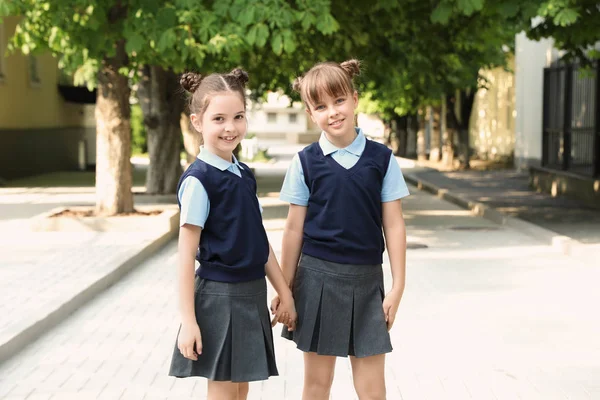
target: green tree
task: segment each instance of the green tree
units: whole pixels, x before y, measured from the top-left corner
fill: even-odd
[[[145,123],[149,135],[148,146],[156,167],[150,171],[150,191],[160,192],[172,189],[179,169],[178,128],[174,121],[179,119],[181,106],[174,94],[176,72],[187,68],[207,71],[207,57],[226,52],[227,62],[240,64],[242,47],[268,48],[275,54],[294,52],[297,31],[291,28],[298,24],[305,30],[324,20],[317,29],[323,32],[329,29],[331,18],[328,0],[298,1],[293,9],[285,0],[226,0],[204,4],[187,0],[179,0],[164,3],[157,0],[61,0],[51,1],[22,0],[14,1],[0,0],[0,15],[18,15],[23,16],[12,42],[13,48],[24,52],[49,50],[58,57],[61,68],[74,75],[75,82],[99,86],[96,108],[97,131],[96,212],[102,216],[132,211],[134,202],[131,191],[129,78],[139,78]],[[161,170],[163,165],[167,171],[163,174]]]
[[[339,27],[331,40],[313,29],[299,39],[296,52],[291,56],[283,55],[276,58],[263,54],[248,54],[247,60],[253,73],[259,76],[260,87],[255,88],[259,92],[279,86],[289,91],[289,82],[316,62],[326,60],[342,61],[349,58],[357,58],[363,61],[364,73],[358,80],[361,97],[369,99],[371,109],[375,109],[391,126],[407,126],[406,116],[412,116],[413,121],[418,110],[425,105],[440,104],[442,97],[462,89],[463,106],[461,114],[469,112],[476,89],[482,82],[477,75],[480,69],[506,65],[507,57],[515,35],[525,24],[522,16],[526,10],[517,4],[516,9],[497,7],[485,8],[476,0],[466,3],[461,1],[456,11],[452,8],[441,14],[435,4],[413,0],[408,0],[401,3],[382,0],[367,4],[358,0],[350,1],[333,0],[332,4]],[[467,119],[458,114],[452,121],[465,137]],[[274,66],[266,69],[265,65]]]
[[[224,70],[223,63],[214,63],[216,59],[224,59],[230,68],[245,64],[241,54],[256,51],[276,54],[294,53],[296,36],[327,18],[331,19],[328,1],[298,2],[293,5],[288,1],[280,0],[255,1],[249,0],[224,0],[206,5],[197,2],[180,0],[172,2],[144,1],[139,9],[128,21],[128,50],[130,58],[138,67],[138,93],[148,136],[148,146],[150,162],[146,186],[149,193],[174,193],[180,173],[179,156],[180,117],[184,107],[183,97],[178,84],[178,74],[187,69],[198,70],[204,74]],[[324,30],[328,28],[319,25],[319,29]]]
[[[565,51],[563,58],[568,61],[577,60],[588,66],[595,59],[600,59],[599,49],[594,47],[600,40],[600,7],[597,0],[548,0],[532,2],[535,6],[539,5],[536,14],[542,18],[535,21],[526,31],[529,38],[536,40],[553,37],[555,47]]]
[[[96,196],[96,212],[101,216],[133,211],[131,164],[129,160],[131,152],[130,107],[129,102],[130,88],[126,73],[129,61],[125,47],[126,41],[123,33],[130,7],[125,1],[78,0],[74,1],[59,0],[53,1],[19,0],[18,1],[0,1],[0,12],[4,15],[10,14],[22,17],[12,41],[12,48],[27,54],[33,51],[51,51],[59,60],[59,66],[67,72],[74,74],[75,82],[80,84],[87,82],[89,86],[97,85],[96,119],[97,123]]]
[[[476,61],[463,66],[463,72],[467,73],[466,80],[452,81],[443,89],[447,96],[447,100],[450,105],[457,103],[461,104],[460,112],[456,113],[454,107],[448,107],[448,118],[451,126],[457,129],[459,136],[461,166],[469,167],[468,123],[476,90],[480,87],[485,87],[487,82],[479,76],[476,82],[473,78],[469,86],[469,73],[472,77],[482,68],[492,68],[498,66],[505,66],[506,56],[512,53],[515,35],[524,30],[531,39],[553,38],[555,47],[565,52],[563,60],[575,60],[589,66],[594,58],[599,58],[600,52],[592,47],[600,41],[600,9],[596,0],[530,0],[526,1],[474,0],[441,0],[432,13],[432,21],[453,32],[451,46],[461,50],[456,54],[462,64],[467,59]],[[506,52],[501,49],[511,50]]]

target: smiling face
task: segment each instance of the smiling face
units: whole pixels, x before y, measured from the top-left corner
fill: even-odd
[[[353,140],[356,135],[354,127],[354,113],[358,105],[358,96],[356,90],[351,94],[344,94],[336,96],[332,96],[328,94],[322,94],[316,103],[308,105],[307,111],[314,123],[318,125],[332,143],[345,143]]]
[[[244,137],[247,130],[247,125],[244,102],[239,94],[234,92],[220,92],[211,96],[207,108],[201,116],[194,114],[191,115],[191,121],[193,125],[198,131],[202,133],[205,148],[214,154],[230,162],[232,161],[232,152]]]
[[[342,68],[341,64],[326,62],[315,66],[301,78],[297,79],[293,88],[299,92],[306,106],[306,110],[312,119],[326,135],[329,141],[338,147],[345,147],[352,142],[356,135],[354,127],[354,113],[358,105],[358,96],[352,81],[352,73]]]

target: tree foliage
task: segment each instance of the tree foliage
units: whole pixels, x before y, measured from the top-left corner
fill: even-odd
[[[0,15],[18,15],[22,17],[11,43],[12,48],[27,54],[32,51],[51,51],[58,59],[61,68],[74,75],[75,84],[86,83],[89,88],[100,82],[98,98],[103,107],[97,108],[98,140],[97,168],[96,191],[99,197],[114,205],[106,213],[128,212],[132,201],[124,201],[125,208],[115,204],[125,197],[131,198],[131,179],[127,179],[127,169],[117,171],[128,162],[130,143],[128,103],[129,89],[114,72],[135,80],[141,76],[135,73],[146,64],[172,73],[188,69],[207,70],[206,65],[208,57],[227,57],[228,63],[241,64],[243,52],[258,48],[266,49],[274,55],[290,54],[296,50],[297,34],[312,28],[326,35],[336,29],[336,21],[329,13],[329,0],[300,0],[293,2],[282,0],[227,0],[200,2],[185,0],[164,1],[154,0],[54,0],[50,1],[20,0],[14,1],[0,0]]]
[[[600,6],[597,0],[549,0],[541,3],[537,13],[541,17],[541,21],[535,20],[533,24],[527,31],[528,37],[535,40],[550,37],[554,39],[554,44],[557,48],[565,51],[563,58],[567,60],[579,60],[586,64],[595,59],[600,59],[600,50],[597,46],[600,41]]]

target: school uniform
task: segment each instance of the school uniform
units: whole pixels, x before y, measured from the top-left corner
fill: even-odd
[[[385,294],[383,280],[382,257],[385,247],[382,229],[382,203],[397,200],[410,195],[398,164],[387,147],[366,139],[361,129],[356,127],[357,136],[354,141],[344,149],[337,148],[322,134],[318,142],[308,146],[295,156],[287,172],[280,196],[283,201],[307,207],[303,236],[303,247],[292,290],[298,315],[296,331],[290,332],[284,327],[282,336],[295,342],[300,350],[324,355],[365,357],[390,352],[392,348],[382,306]]]
[[[184,358],[175,344],[169,375],[179,377],[201,376],[216,381],[246,382],[266,379],[278,373],[275,362],[273,339],[267,302],[267,290],[265,276],[265,267],[269,254],[269,244],[262,222],[261,209],[256,196],[256,180],[247,166],[234,158],[232,164],[202,148],[197,160],[183,173],[178,186],[178,199],[181,210],[180,225],[189,224],[200,226],[202,230],[196,258],[200,265],[196,272],[194,295],[196,318],[202,335],[202,352],[195,361]]]

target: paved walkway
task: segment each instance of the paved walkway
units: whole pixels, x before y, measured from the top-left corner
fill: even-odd
[[[598,258],[573,259],[518,231],[478,217],[413,187],[405,205],[410,244],[425,245],[430,248],[409,251],[408,285],[399,320],[393,332],[395,351],[388,358],[388,399],[600,399],[600,330],[593,307],[600,299],[595,287],[600,277]],[[93,188],[62,188],[0,188],[0,312],[0,346],[11,333],[26,331],[27,323],[51,316],[46,335],[34,342],[21,342],[21,353],[0,366],[0,399],[76,399],[203,398],[205,383],[197,380],[178,381],[165,376],[177,321],[174,288],[175,243],[169,246],[54,330],[49,328],[94,296],[81,296],[97,278],[108,275],[116,265],[139,254],[153,239],[146,233],[32,233],[27,230],[27,219],[57,206],[93,204]],[[598,243],[596,215],[564,203],[563,212],[554,214],[526,213],[542,203],[558,210],[557,202],[537,198],[523,186],[524,176],[445,174],[419,167],[401,159],[404,174],[434,181],[465,197],[484,202],[525,219],[536,214],[538,223],[591,244]],[[276,196],[291,156],[301,147],[284,145],[269,149],[279,156],[272,164],[256,165],[266,228],[277,252],[287,208]],[[290,343],[276,339],[281,376],[252,386],[251,399],[299,399],[301,384],[301,355]],[[354,399],[347,360],[339,360],[332,399]],[[172,196],[156,198],[136,194],[136,204],[173,202]],[[527,207],[519,208],[523,198],[528,199]]]
[[[412,187],[413,195],[404,202],[410,243],[427,245],[425,249],[409,250],[407,288],[392,335],[395,351],[387,358],[388,400],[493,399],[600,399],[600,323],[593,316],[600,297],[596,287],[600,277],[600,268],[576,262],[521,233],[472,215],[462,209]],[[177,380],[166,375],[177,328],[176,279],[176,246],[173,242],[91,303],[0,367],[0,399],[205,399],[205,381],[201,379]],[[276,351],[281,376],[251,385],[250,399],[299,400],[302,378],[301,353],[290,343],[279,338],[276,331]],[[348,361],[339,358],[332,396],[333,400],[355,400]],[[281,219],[269,228],[269,236],[277,252],[281,249]],[[271,196],[266,209],[279,206]],[[391,285],[389,269],[386,264],[386,286]]]
[[[509,215],[514,216],[542,227],[587,244],[600,244],[600,209],[590,207],[575,199],[563,196],[556,197],[543,193],[539,193],[529,188],[529,176],[527,172],[518,172],[514,170],[474,171],[442,172],[433,168],[423,167],[411,160],[400,159],[406,177],[414,183],[420,180],[430,183],[440,188],[446,189],[455,195],[473,201],[480,202]]]
[[[30,218],[59,206],[94,205],[93,189],[60,187],[56,188],[0,188],[0,278],[0,363],[19,351],[25,345],[62,320],[111,284],[170,239],[165,223],[155,229],[133,232],[32,232],[29,228],[31,224]],[[165,197],[139,195],[136,199],[136,204],[165,204]]]

